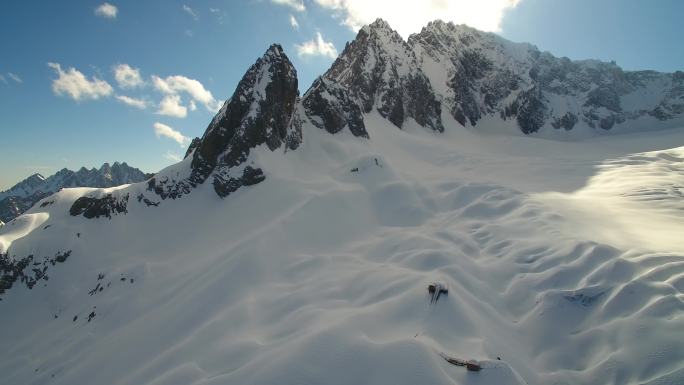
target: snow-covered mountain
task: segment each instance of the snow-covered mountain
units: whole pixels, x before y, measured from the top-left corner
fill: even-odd
[[[684,146],[684,128],[665,130],[681,123],[681,75],[621,71],[614,64],[570,61],[463,26],[434,22],[405,42],[382,20],[362,28],[327,72],[300,97],[296,70],[280,45],[274,44],[251,66],[200,139],[193,140],[184,159],[143,182],[108,188],[67,188],[45,198],[0,229],[0,382],[30,384],[173,384],[553,384],[676,384],[684,382],[684,350],[678,338],[684,325],[684,253],[681,188],[684,183]],[[473,374],[443,358],[477,359],[482,370]],[[449,292],[434,302],[427,288],[436,281]],[[639,130],[618,136],[597,134]],[[550,135],[575,141],[547,140]]]
[[[478,126],[479,122],[495,118],[515,120],[519,129],[525,133],[559,130],[579,130],[588,131],[641,129],[645,126],[656,127],[674,127],[682,124],[684,117],[684,73],[679,71],[669,74],[650,71],[625,71],[615,64],[592,60],[572,61],[567,58],[558,58],[529,44],[516,44],[489,33],[485,33],[466,26],[434,21],[417,34],[412,35],[408,41],[438,93],[455,119],[461,124]]]
[[[112,165],[105,163],[98,169],[94,168],[90,169],[83,167],[77,171],[74,171],[64,168],[53,175],[47,178],[37,173],[32,175],[5,191],[0,192],[0,220],[8,222],[27,210],[40,200],[62,188],[75,187],[98,187],[103,188],[145,181],[147,175],[138,169],[123,163],[116,162]]]

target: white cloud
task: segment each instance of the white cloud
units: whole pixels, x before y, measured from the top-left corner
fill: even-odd
[[[293,29],[298,30],[299,28],[299,24],[296,18],[292,15],[289,16],[290,25],[291,25]]]
[[[166,150],[168,151],[164,154],[164,158],[171,161],[175,162],[179,162],[184,159],[183,158],[180,154],[172,152],[170,150]]]
[[[17,83],[23,83],[23,80],[17,75],[11,72],[9,72],[8,71],[7,76],[13,80]]]
[[[191,8],[190,6],[183,4],[182,8],[183,8],[184,11],[193,17],[193,19],[198,20],[199,18],[199,16],[196,11]]]
[[[95,15],[102,17],[107,18],[113,19],[117,17],[118,12],[118,8],[115,6],[106,2],[98,6],[95,10]]]
[[[338,53],[332,42],[325,42],[320,32],[317,32],[315,38],[309,41],[307,41],[301,44],[295,44],[295,47],[299,56],[326,56],[334,59],[337,57]]]
[[[144,109],[148,106],[145,100],[134,98],[128,96],[122,95],[115,95],[116,99],[125,104],[139,109]]]
[[[223,24],[227,13],[218,8],[209,8],[210,13],[215,16],[217,21],[220,23],[218,24]]]
[[[306,10],[302,0],[271,0],[273,3],[287,6],[298,12],[302,12]]]
[[[171,139],[175,141],[182,147],[187,146],[190,142],[190,138],[183,135],[178,131],[169,126],[159,122],[155,122],[153,126],[155,133],[158,138],[163,137]]]
[[[113,91],[112,87],[105,81],[92,76],[92,81],[86,78],[84,74],[74,68],[69,68],[64,72],[59,63],[50,63],[47,65],[54,70],[58,75],[58,79],[53,80],[52,87],[54,93],[58,95],[67,95],[76,101],[92,99],[97,99],[111,95]]]
[[[191,100],[189,103],[188,108],[189,106],[190,111],[195,111],[197,109],[196,104],[194,100]]]
[[[5,75],[0,74],[0,81],[6,84],[7,84],[7,81],[5,77],[3,76]]]
[[[171,95],[168,95],[163,98],[159,105],[159,110],[158,108],[157,114],[180,118],[185,118],[187,115],[187,108],[181,104],[181,99],[179,95],[175,94]]]
[[[440,19],[458,24],[462,23],[484,31],[500,31],[501,21],[507,9],[511,9],[518,5],[522,0],[408,0],[399,2],[395,0],[314,0],[318,5],[336,12],[343,19],[343,23],[355,31],[364,25],[371,23],[377,18],[383,18],[406,39],[410,34],[419,32],[429,21]]]
[[[183,92],[188,94],[193,100],[204,105],[207,110],[211,112],[215,112],[221,107],[210,91],[206,90],[202,84],[197,80],[178,75],[174,76],[170,76],[163,79],[157,76],[152,76],[152,81],[155,88],[161,92],[168,95],[178,95]]]
[[[131,67],[127,64],[117,64],[113,69],[115,75],[115,79],[117,82],[120,88],[129,89],[141,86],[144,82],[140,74],[139,69]]]

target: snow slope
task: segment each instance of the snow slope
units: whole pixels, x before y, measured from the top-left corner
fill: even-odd
[[[680,337],[683,326],[684,253],[681,187],[684,183],[684,129],[663,130],[681,119],[682,74],[623,73],[612,64],[563,60],[460,26],[435,22],[406,43],[380,19],[360,31],[329,70],[300,98],[296,70],[277,43],[252,65],[201,138],[194,139],[184,159],[144,182],[116,187],[65,189],[40,201],[30,211],[0,228],[0,381],[4,384],[316,384],[684,384],[684,346]],[[581,102],[585,119],[611,125],[624,117],[621,107],[638,108],[645,99],[654,110],[629,120],[640,133],[604,135],[590,126],[583,133],[563,108]],[[446,361],[443,356],[480,360],[483,369],[475,374]],[[432,304],[427,287],[437,281],[450,291]],[[528,76],[538,86],[522,89],[518,81]],[[642,85],[623,88],[622,75]]]
[[[684,247],[675,234],[680,227],[683,148],[668,148],[684,144],[684,129],[599,138],[589,142],[559,142],[519,136],[493,136],[456,127],[449,119],[443,135],[409,124],[401,131],[374,112],[364,117],[371,141],[343,132],[332,135],[307,123],[303,127],[303,142],[297,151],[271,151],[263,145],[250,153],[250,161],[262,168],[267,178],[257,185],[244,187],[221,200],[209,184],[200,185],[192,194],[151,207],[132,198],[145,190],[145,183],[109,189],[64,189],[45,207],[38,206],[0,229],[0,245],[12,255],[53,255],[56,251],[72,250],[67,260],[48,269],[49,280],[40,282],[31,290],[17,283],[0,301],[0,383],[9,384],[350,384],[679,384],[684,382],[684,346],[681,342],[684,278]],[[93,219],[67,214],[75,199],[85,194],[131,194],[128,213]],[[477,374],[447,363],[439,354],[482,360],[484,369]],[[449,285],[449,295],[430,305],[426,286],[436,279]],[[189,167],[189,158],[159,175],[180,174]],[[620,215],[624,207],[630,210],[628,219]],[[671,233],[661,233],[659,227],[670,226]]]

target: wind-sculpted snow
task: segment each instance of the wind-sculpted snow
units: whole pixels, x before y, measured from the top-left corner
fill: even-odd
[[[626,248],[644,249],[654,251],[666,247],[671,249],[684,251],[684,224],[678,220],[684,211],[684,146],[662,151],[641,153],[606,161],[584,187],[568,194],[549,193],[541,194],[540,198],[548,202],[574,221],[570,221],[570,226],[576,226],[576,222],[587,223],[578,230]],[[591,205],[600,205],[601,210],[591,209]]]
[[[251,162],[269,173],[262,182],[240,188],[220,200],[211,184],[201,184],[181,200],[153,200],[145,182],[114,189],[65,189],[0,230],[0,242],[9,256],[53,256],[59,251],[72,250],[65,261],[48,268],[49,279],[29,288],[15,283],[0,301],[0,383],[91,384],[93,379],[110,384],[389,384],[675,384],[684,381],[684,353],[681,342],[684,278],[684,252],[674,238],[637,246],[603,236],[597,229],[619,224],[613,207],[630,202],[676,229],[682,226],[677,186],[684,184],[679,149],[642,153],[684,141],[682,131],[604,138],[589,142],[559,142],[523,137],[482,136],[465,131],[437,134],[412,125],[399,130],[379,114],[364,115],[370,141],[344,130],[333,135],[307,122],[302,126],[304,140],[296,151],[274,152],[265,144],[251,149],[247,163],[230,171],[240,176]],[[81,196],[129,196],[126,214],[94,219],[68,215],[69,209]],[[480,360],[483,369],[475,374],[445,361],[439,353],[458,358]],[[159,172],[159,180],[185,175],[192,158]],[[427,286],[436,280],[449,287],[448,295],[431,304]],[[600,204],[584,198],[585,190],[601,198]],[[596,213],[588,219],[572,211]],[[644,228],[643,238],[653,236]]]

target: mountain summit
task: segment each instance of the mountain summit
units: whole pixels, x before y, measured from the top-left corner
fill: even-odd
[[[295,114],[298,100],[298,82],[296,70],[283,51],[281,45],[273,44],[248,70],[239,83],[231,98],[227,100],[207,128],[202,138],[196,138],[191,144],[186,157],[189,161],[189,168],[183,171],[185,176],[178,178],[161,175],[151,179],[148,184],[148,189],[154,192],[163,199],[170,198],[174,199],[188,193],[211,177],[215,191],[222,198],[242,186],[259,183],[264,178],[262,170],[252,167],[247,160],[251,151],[255,146],[266,145],[272,152],[282,146],[287,149],[296,149],[301,141],[301,123]],[[241,169],[235,174],[237,168]]]

